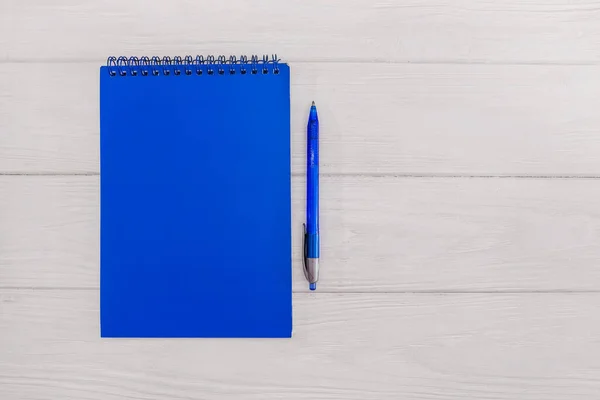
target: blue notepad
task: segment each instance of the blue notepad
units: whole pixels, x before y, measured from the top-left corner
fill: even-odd
[[[197,57],[109,58],[108,65],[100,68],[101,236],[101,337],[291,337],[292,328],[290,151],[290,68],[275,58]]]

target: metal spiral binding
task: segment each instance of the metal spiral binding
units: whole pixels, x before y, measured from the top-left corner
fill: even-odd
[[[173,57],[165,56],[161,58],[157,56],[128,57],[122,56],[117,57],[113,56],[108,57],[106,65],[109,75],[113,77],[124,76],[143,76],[174,75],[178,76],[183,75],[189,76],[194,74],[199,75],[233,75],[238,72],[243,75],[250,73],[252,75],[272,73],[276,75],[280,73],[279,64],[280,59],[275,55],[264,55],[260,58],[256,54],[249,57],[242,54],[239,58],[233,55],[228,58],[224,55],[215,56],[211,55],[206,56],[198,55],[194,58],[190,55]]]

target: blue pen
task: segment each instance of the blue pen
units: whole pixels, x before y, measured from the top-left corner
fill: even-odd
[[[305,276],[309,283],[310,290],[315,290],[319,275],[319,177],[319,124],[316,106],[313,100],[310,112],[307,127],[307,184],[306,223],[304,227],[304,268]]]

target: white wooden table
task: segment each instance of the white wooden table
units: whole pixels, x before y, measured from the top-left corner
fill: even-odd
[[[600,13],[597,0],[532,0],[510,3],[472,0],[340,0],[244,1],[2,0],[0,6],[0,399],[158,399],[512,399],[516,400],[595,399],[600,395],[600,112]],[[301,271],[299,229],[294,231],[294,335],[292,340],[102,340],[99,336],[99,164],[98,69],[108,55],[195,55],[276,53],[292,66],[293,224],[298,227],[304,216],[303,170],[305,113],[312,99],[319,105],[322,133],[322,279],[317,293],[309,293]]]

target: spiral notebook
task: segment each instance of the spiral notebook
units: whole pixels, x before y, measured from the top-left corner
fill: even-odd
[[[183,58],[111,57],[100,70],[101,232],[101,337],[290,337],[292,329],[290,151],[290,68],[275,57],[188,57]]]

